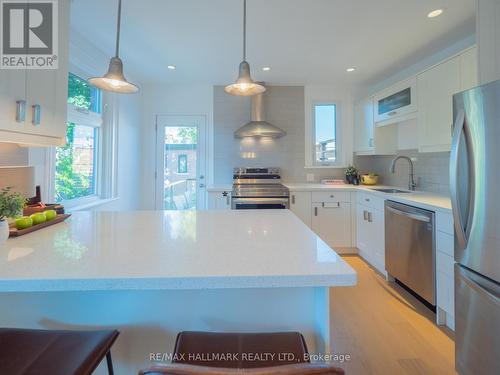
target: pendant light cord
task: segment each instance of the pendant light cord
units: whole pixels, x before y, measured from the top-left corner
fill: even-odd
[[[246,61],[246,0],[243,0],[243,61]]]
[[[118,10],[117,23],[116,42],[116,50],[115,57],[117,57],[119,56],[119,52],[120,34],[121,16],[121,5],[122,1],[120,0],[118,0]]]

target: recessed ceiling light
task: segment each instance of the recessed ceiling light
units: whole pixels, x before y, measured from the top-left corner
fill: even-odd
[[[268,66],[264,67],[261,69],[264,71],[270,71],[271,69],[271,67],[266,67]]]
[[[175,70],[176,68],[176,66],[174,65],[169,65],[166,67],[170,70]]]
[[[430,18],[434,18],[439,16],[443,13],[443,9],[437,9],[435,10],[434,10],[428,13],[427,17]]]
[[[345,70],[348,72],[354,72],[356,69],[352,67],[348,68]]]

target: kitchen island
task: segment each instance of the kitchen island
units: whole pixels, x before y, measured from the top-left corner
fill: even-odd
[[[131,373],[150,364],[151,353],[171,353],[176,333],[183,330],[229,331],[271,331],[294,330],[303,332],[311,352],[324,353],[334,352],[330,339],[330,321],[335,325],[335,317],[330,317],[329,287],[355,286],[357,274],[337,254],[288,210],[245,211],[196,211],[174,212],[152,211],[122,212],[77,212],[68,221],[19,238],[9,239],[0,249],[0,326],[33,328],[72,329],[116,328],[122,333],[113,349],[117,373]]]

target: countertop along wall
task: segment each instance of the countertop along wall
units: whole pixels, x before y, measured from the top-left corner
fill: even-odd
[[[342,178],[344,169],[305,169],[305,88],[301,86],[268,86],[264,96],[264,105],[265,119],[272,124],[281,128],[287,133],[284,137],[277,139],[255,139],[251,138],[239,139],[234,138],[234,131],[248,122],[251,116],[251,100],[247,97],[239,97],[226,94],[221,86],[214,86],[214,184],[227,184],[232,182],[232,171],[234,167],[242,166],[251,167],[281,167],[283,180],[289,182],[305,182],[308,173],[314,173],[316,183],[322,178],[335,177]]]

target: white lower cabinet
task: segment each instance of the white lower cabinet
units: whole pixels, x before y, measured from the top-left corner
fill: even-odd
[[[312,192],[290,192],[290,210],[299,218],[309,227],[311,228],[311,218],[312,210],[311,212],[312,196]]]
[[[312,204],[312,230],[316,233],[330,246],[335,250],[338,248],[348,248],[352,246],[351,241],[351,223],[350,202],[317,202]]]
[[[455,327],[454,309],[454,246],[453,223],[453,219],[452,215],[447,213],[437,212],[436,215],[436,263],[437,323],[448,326],[453,331]]]
[[[365,260],[382,273],[385,273],[385,233],[384,212],[380,210],[364,204],[358,203],[356,207],[356,214],[357,234],[356,238],[357,242],[357,246],[359,253]]]
[[[231,191],[212,191],[208,193],[208,209],[213,210],[227,210],[231,209]]]

